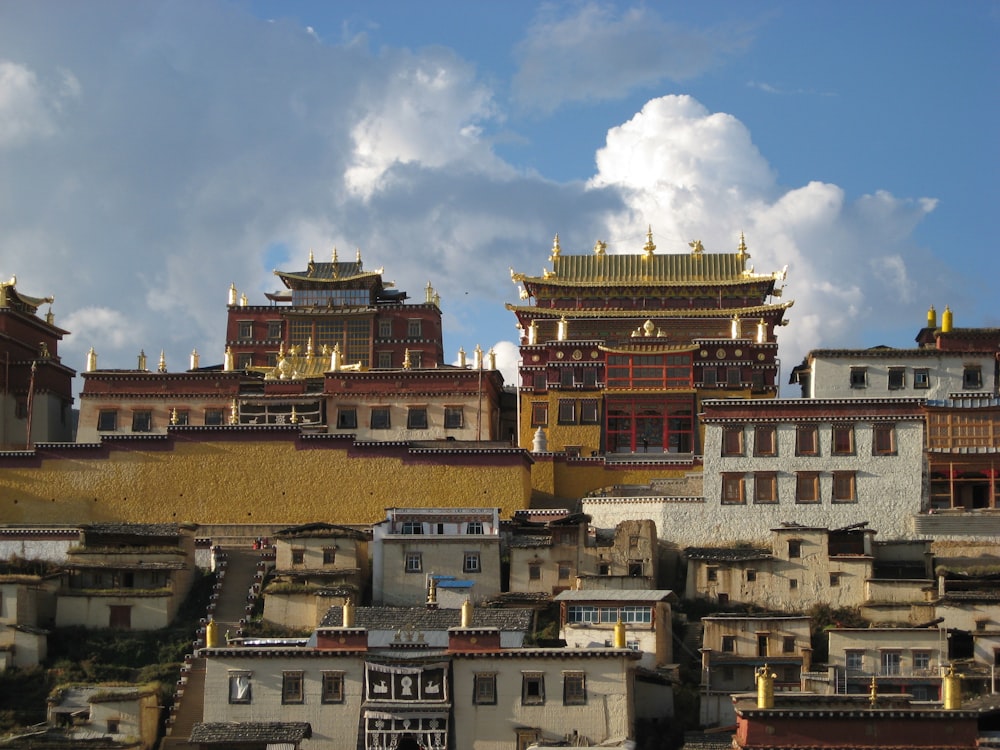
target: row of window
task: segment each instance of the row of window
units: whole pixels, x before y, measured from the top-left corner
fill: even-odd
[[[829,583],[830,587],[839,587],[841,582],[842,572],[829,572]],[[717,582],[719,567],[708,567],[706,573],[707,582]],[[744,571],[745,580],[749,583],[757,581],[757,569],[749,568]],[[789,558],[799,558],[801,554],[799,542],[794,542],[795,546],[793,552],[792,542],[789,542]],[[798,579],[792,578],[787,579],[790,591],[798,589]],[[718,596],[720,603],[728,602],[728,594],[720,593],[716,596]]]
[[[972,390],[981,389],[983,385],[982,369],[980,365],[966,365],[963,370],[962,389]],[[907,388],[907,368],[902,366],[888,368],[887,379],[886,383],[888,390],[901,390]],[[868,366],[855,366],[850,368],[850,387],[856,389],[867,388],[870,384]],[[912,388],[917,389],[930,389],[930,368],[912,368]]]
[[[795,502],[802,504],[813,504],[821,502],[821,487],[824,483],[828,486],[829,498],[833,503],[848,503],[857,501],[857,472],[848,470],[829,472],[830,482],[821,482],[821,473],[813,471],[795,472]],[[779,472],[753,472],[752,477],[752,495],[754,504],[775,504],[779,502],[778,482]],[[747,503],[747,476],[742,473],[722,473],[721,503],[725,505],[743,505]]]
[[[402,355],[391,351],[376,351],[376,368],[389,369],[403,367]],[[253,352],[241,352],[236,354],[234,365],[237,370],[246,370],[260,364],[259,359],[255,364]],[[410,368],[418,369],[423,366],[423,352],[419,350],[408,349],[409,363]],[[279,360],[279,352],[266,352],[264,364],[268,367],[276,367]]]
[[[563,425],[588,424],[600,424],[598,399],[559,399],[557,407],[558,411],[558,424]],[[532,404],[531,415],[531,426],[548,426],[549,414],[549,405],[545,402],[537,402]]]
[[[845,456],[856,455],[855,425],[850,423],[835,424],[830,427],[830,453],[835,456]],[[813,424],[798,424],[795,433],[795,456],[820,456],[820,426]],[[872,455],[895,455],[897,451],[896,426],[892,423],[874,423],[872,427]],[[776,425],[767,424],[753,426],[754,445],[752,455],[774,457],[779,455]],[[724,427],[721,453],[723,457],[743,456],[747,455],[746,432],[743,425]]]
[[[369,429],[391,429],[391,406],[374,406],[369,408]],[[407,409],[407,416],[406,425],[407,429],[428,429],[428,409],[424,406],[412,406]],[[462,406],[445,406],[444,411],[444,429],[461,429],[464,425],[464,412]],[[338,409],[337,420],[337,429],[356,429],[358,425],[358,409],[354,407],[343,407]]]
[[[879,659],[880,674],[885,676],[900,675],[902,665],[902,651],[897,649],[880,650]],[[912,649],[911,654],[912,670],[929,670],[931,666],[932,651],[927,649]],[[845,650],[846,670],[864,672],[864,664],[865,650]]]
[[[769,634],[761,633],[757,633],[757,656],[773,656],[773,653],[769,653],[769,645],[773,640]],[[737,636],[733,635],[723,635],[721,643],[721,651],[725,653],[736,654]],[[796,637],[791,635],[786,635],[781,637],[781,653],[786,654],[794,654],[796,650]]]
[[[482,562],[481,553],[477,551],[467,551],[463,553],[463,572],[473,574],[482,572]],[[404,555],[404,571],[407,573],[422,573],[424,569],[423,566],[423,553],[419,552],[409,552]]]
[[[140,409],[132,411],[131,432],[151,432],[153,428],[152,410]],[[98,432],[113,432],[119,430],[119,410],[99,410],[97,428]],[[206,409],[204,413],[203,424],[207,426],[216,426],[224,424],[225,416],[225,409]],[[190,411],[179,409],[171,413],[171,424],[182,425],[191,424]]]
[[[594,624],[605,623],[614,624],[620,621],[627,624],[632,623],[648,624],[652,622],[652,608],[648,606],[634,605],[615,607],[600,607],[592,605],[568,605],[566,618],[568,623],[587,623]]]
[[[446,525],[443,523],[435,523],[416,521],[405,521],[400,524],[399,533],[405,535],[422,535],[426,533],[437,534],[442,535],[446,533]],[[470,535],[483,535],[485,532],[485,527],[482,521],[475,520],[457,525],[460,527],[464,526],[464,533]],[[429,527],[430,531],[426,531]]]
[[[341,671],[321,671],[320,701],[324,704],[338,704],[345,702],[344,685],[345,672]],[[545,674],[538,672],[523,672],[522,677],[522,692],[521,701],[523,705],[544,705],[546,701]],[[587,701],[586,676],[584,672],[563,672],[563,705],[585,705]],[[295,670],[282,672],[282,704],[305,704],[305,671]],[[497,673],[476,673],[474,677],[472,703],[478,705],[495,705],[497,701]],[[230,673],[229,680],[229,704],[250,704],[252,700],[252,676],[250,672]]]

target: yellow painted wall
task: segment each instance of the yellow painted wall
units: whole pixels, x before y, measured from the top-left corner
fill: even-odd
[[[171,444],[127,440],[114,444],[107,456],[91,451],[43,459],[40,466],[22,467],[0,458],[0,523],[84,523],[97,521],[296,524],[322,520],[347,524],[367,524],[385,519],[385,507],[499,507],[503,517],[528,506],[531,493],[530,462],[514,455],[495,460],[488,455],[477,456],[481,463],[461,464],[471,459],[445,453],[416,463],[387,448],[385,455],[349,456],[346,447],[301,448],[294,438],[277,436],[273,439],[239,440],[179,440]]]
[[[620,464],[606,464],[601,460],[576,460],[560,455],[536,456],[531,470],[533,490],[533,504],[540,507],[552,506],[553,502],[561,507],[567,505],[566,500],[576,500],[595,490],[616,485],[646,485],[657,479],[684,478],[701,467],[687,467],[669,468],[657,463],[637,463],[630,466]]]

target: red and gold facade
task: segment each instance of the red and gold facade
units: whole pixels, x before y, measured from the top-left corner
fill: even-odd
[[[785,273],[757,274],[746,265],[750,256],[742,239],[736,253],[707,253],[700,242],[691,243],[692,253],[656,255],[651,230],[641,251],[635,254],[607,254],[605,243],[598,242],[592,255],[564,255],[556,237],[549,260],[553,267],[539,276],[512,273],[527,304],[506,305],[517,317],[521,333],[520,400],[520,445],[530,448],[539,427],[546,433],[547,450],[585,454],[699,454],[700,437],[697,416],[701,398],[749,397],[764,398],[777,395],[778,364],[775,331],[791,303],[775,303]]]

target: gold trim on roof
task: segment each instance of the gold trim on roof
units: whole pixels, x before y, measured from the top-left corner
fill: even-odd
[[[381,268],[375,271],[363,271],[359,273],[347,275],[336,275],[328,277],[308,275],[274,270],[273,273],[280,278],[285,279],[293,279],[301,281],[314,282],[342,283],[348,281],[380,277],[384,269]],[[318,263],[313,266],[317,267],[331,264],[324,264]],[[339,263],[338,266],[343,266],[348,264]],[[343,274],[338,269],[337,274]],[[384,286],[391,286],[388,283]]]
[[[674,354],[688,352],[694,352],[700,350],[701,346],[689,344],[668,345],[649,343],[644,343],[640,340],[633,344],[629,344],[612,347],[603,345],[598,346],[598,350],[611,354],[633,354],[637,353],[648,354]]]
[[[786,310],[794,305],[794,300],[787,302],[749,307],[733,308],[707,308],[655,309],[645,308],[640,310],[608,309],[578,309],[541,307],[532,305],[514,305],[506,302],[505,309],[517,313],[528,313],[538,318],[601,318],[605,317],[616,318],[730,318],[736,313],[742,316],[758,316],[771,312],[777,312]]]

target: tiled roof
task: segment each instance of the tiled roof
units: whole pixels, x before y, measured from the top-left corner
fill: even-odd
[[[656,589],[644,590],[593,589],[587,590],[570,589],[559,593],[553,600],[560,602],[565,601],[616,601],[620,602],[641,601],[645,602],[676,601],[677,597],[673,591]]]
[[[274,536],[279,539],[294,538],[349,538],[359,540],[365,540],[370,539],[370,534],[364,531],[344,526],[321,522],[314,522],[286,528],[277,531]]]
[[[514,532],[509,541],[509,546],[513,548],[523,548],[546,547],[551,546],[552,542],[552,537],[548,534],[523,534]]]
[[[727,548],[705,547],[689,547],[684,550],[686,558],[693,560],[698,560],[728,562],[737,562],[770,559],[772,556],[770,551],[766,549],[750,548]]]
[[[656,254],[649,256],[642,254],[573,254],[561,255],[553,258],[553,275],[540,278],[515,273],[514,279],[552,284],[580,283],[585,284],[601,283],[608,285],[620,284],[717,283],[748,283],[774,281],[772,276],[744,275],[745,256],[734,253]]]
[[[106,534],[159,537],[178,536],[180,532],[180,525],[175,523],[128,523],[100,522],[85,525],[81,528],[86,532],[98,534]]]
[[[434,630],[443,631],[460,626],[461,614],[459,609],[430,609],[423,607],[358,607],[355,611],[355,626],[369,630],[395,630],[412,627],[417,630],[430,631]],[[527,632],[531,627],[532,611],[528,609],[474,608],[473,613],[472,628],[491,627],[504,631]],[[328,610],[319,627],[342,627],[343,607],[335,606]]]
[[[233,744],[251,742],[298,742],[311,736],[311,725],[306,722],[215,722],[195,724],[190,735],[190,743]]]

